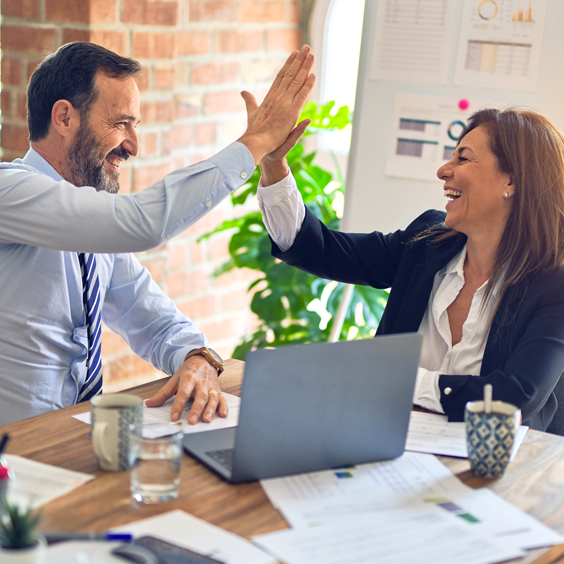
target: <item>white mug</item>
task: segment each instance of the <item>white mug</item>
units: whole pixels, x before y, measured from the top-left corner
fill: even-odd
[[[100,468],[107,471],[120,471],[129,469],[131,464],[130,449],[130,425],[140,430],[142,425],[143,413],[143,402],[141,398],[132,394],[118,393],[119,394],[100,395],[90,400],[91,420],[91,432],[93,448]]]

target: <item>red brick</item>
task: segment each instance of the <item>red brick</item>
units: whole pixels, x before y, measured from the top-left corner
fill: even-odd
[[[170,123],[172,120],[172,100],[160,100],[154,101],[142,101],[140,109],[142,122],[143,124],[160,123]]]
[[[241,0],[239,8],[239,18],[241,22],[258,22],[262,23],[279,22],[284,22],[285,2],[283,1],[246,0]]]
[[[135,58],[151,58],[172,59],[174,56],[174,35],[167,33],[134,32],[133,37],[133,47],[132,56]]]
[[[149,132],[141,135],[140,138],[140,142],[141,148],[140,153],[143,157],[156,155],[157,149],[158,136],[156,132]]]
[[[178,1],[142,0],[123,0],[121,15],[122,22],[130,24],[173,26],[178,25],[179,13],[179,5]]]
[[[229,62],[215,61],[213,62],[198,64],[193,64],[191,74],[191,83],[197,85],[204,85],[217,84],[237,81],[239,73],[239,64],[236,62]]]
[[[293,1],[290,6],[290,13],[289,22],[293,24],[297,24],[301,23],[301,5],[299,2]]]
[[[197,55],[207,54],[210,52],[211,42],[211,34],[206,31],[184,31],[176,33],[175,42],[176,46],[175,50],[176,56]]]
[[[115,23],[117,19],[117,9],[116,0],[90,0],[90,7],[89,22],[90,24],[103,23]]]
[[[184,154],[181,154],[173,156],[172,165],[173,170],[177,170],[183,168],[187,166],[186,161],[186,157]]]
[[[147,69],[143,67],[143,71],[137,76],[134,79],[140,92],[148,91],[150,89],[149,78],[149,73]]]
[[[190,264],[198,264],[204,262],[206,259],[206,246],[202,243],[195,242],[191,245],[191,249]]]
[[[174,76],[174,85],[181,89],[185,87],[188,82],[187,73],[188,66],[183,62],[177,62],[174,66],[175,71]]]
[[[223,261],[229,259],[229,252],[228,248],[230,237],[225,235],[220,235],[218,234],[210,239],[209,248],[209,257],[211,261]]]
[[[178,244],[174,246],[170,246],[167,248],[168,264],[169,268],[172,270],[178,269],[185,266],[187,263],[187,246],[184,244]]]
[[[108,381],[114,381],[125,380],[142,375],[154,373],[155,369],[152,366],[139,357],[133,354],[128,355],[111,362],[104,366],[104,374],[108,376]]]
[[[122,56],[128,56],[128,36],[127,32],[96,30],[91,30],[89,42],[90,41],[117,53]]]
[[[18,26],[2,25],[2,50],[5,52],[16,51],[28,54],[45,56],[45,54],[54,52],[56,47],[55,40],[55,26]]]
[[[126,194],[132,191],[132,166],[121,166],[120,171],[119,181],[120,187],[120,193]]]
[[[205,153],[201,153],[195,154],[190,156],[190,165],[196,164],[208,159],[212,156],[212,153],[207,152]]]
[[[18,92],[16,95],[16,117],[22,120],[27,120],[27,97],[25,94]]]
[[[1,64],[1,72],[2,84],[7,85],[20,85],[21,81],[21,60],[13,58],[6,57],[2,57]]]
[[[262,40],[263,34],[261,30],[218,30],[215,34],[215,50],[219,53],[259,52],[262,47]]]
[[[299,29],[268,29],[266,41],[267,51],[271,52],[276,51],[290,52],[301,47],[301,33]]]
[[[245,319],[239,315],[232,318],[224,318],[220,321],[205,323],[199,323],[199,328],[207,337],[212,346],[214,342],[225,340],[232,339],[234,335],[241,335],[245,329]]]
[[[121,352],[125,352],[129,350],[129,347],[125,341],[118,335],[110,330],[105,329],[102,334],[102,356],[109,356],[114,355]]]
[[[3,17],[13,17],[24,18],[29,20],[38,19],[40,14],[39,7],[39,0],[3,0],[1,9]]]
[[[52,21],[70,23],[70,22],[85,23],[89,23],[89,10],[90,2],[86,0],[45,0],[46,18],[47,20]]]
[[[282,68],[284,61],[283,59],[246,59],[243,64],[243,81],[247,84],[251,84],[259,82],[272,81],[280,68]]]
[[[87,30],[80,29],[64,28],[62,35],[63,40],[63,44],[65,44],[77,41],[90,41],[90,32]]]
[[[175,119],[194,116],[200,112],[202,103],[201,96],[197,95],[176,95],[174,99],[174,115]]]
[[[210,144],[215,142],[216,138],[216,125],[213,121],[208,123],[200,123],[195,125],[195,141],[197,145],[205,145]]]
[[[155,66],[153,73],[153,88],[156,90],[163,90],[172,89],[174,86],[175,71],[175,67],[170,65],[165,66]]]
[[[221,295],[220,302],[220,313],[224,313],[240,311],[247,311],[250,306],[251,299],[254,292],[250,293],[245,289],[239,289]]]
[[[4,149],[19,151],[25,151],[29,148],[28,133],[27,127],[4,123],[3,122],[1,136],[1,147]]]
[[[181,147],[189,146],[191,142],[192,132],[192,124],[175,124],[172,129],[172,145],[174,148]]]
[[[188,5],[189,21],[194,22],[200,21],[217,22],[226,22],[237,21],[237,14],[235,2],[232,0],[189,0]]]
[[[41,61],[42,60],[39,60],[35,61],[29,62],[26,68],[27,72],[26,79],[28,82],[32,74],[39,65]]]
[[[161,156],[169,156],[172,150],[171,141],[171,134],[170,130],[161,130]],[[172,169],[173,171],[175,167],[173,165]]]
[[[239,91],[225,91],[223,92],[210,92],[204,95],[204,114],[209,115],[222,113],[239,112],[244,111],[245,107],[244,103]]]
[[[211,295],[206,295],[201,297],[190,300],[187,300],[176,304],[179,310],[185,315],[194,320],[198,320],[211,317],[217,313],[217,300],[215,296]]]
[[[144,165],[134,168],[133,175],[133,188],[135,192],[137,192],[152,185],[163,178],[167,174],[171,171],[169,163],[159,163],[161,164]]]
[[[141,261],[141,264],[148,269],[152,277],[155,282],[159,283],[164,281],[166,276],[166,261],[164,257],[161,258],[147,259]]]
[[[12,104],[11,100],[12,100],[11,92],[7,90],[1,90],[1,108],[2,114],[4,118],[8,117],[12,117]]]

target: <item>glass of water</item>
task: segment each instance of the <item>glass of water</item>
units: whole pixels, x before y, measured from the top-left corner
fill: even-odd
[[[169,435],[153,438],[147,427],[143,427],[142,434],[132,432],[131,437],[132,447],[131,451],[132,461],[130,476],[131,493],[134,499],[141,503],[152,504],[175,500],[178,496],[178,490],[180,479],[180,470],[182,455],[182,432],[175,429]]]

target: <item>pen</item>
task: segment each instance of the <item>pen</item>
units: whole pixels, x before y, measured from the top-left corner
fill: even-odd
[[[1,456],[10,438],[8,434],[5,434],[0,441],[0,454]]]
[[[53,543],[72,540],[89,541],[132,541],[134,536],[130,533],[84,533],[62,532],[57,533],[46,533],[44,535],[48,543]]]

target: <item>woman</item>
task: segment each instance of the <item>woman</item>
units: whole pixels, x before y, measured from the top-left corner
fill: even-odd
[[[564,369],[564,136],[550,121],[533,111],[485,109],[474,113],[461,137],[452,159],[437,171],[448,201],[445,213],[434,210],[425,212],[403,231],[393,233],[347,234],[329,230],[305,209],[290,174],[283,158],[288,147],[282,147],[261,162],[265,187],[259,188],[259,201],[267,228],[273,240],[273,256],[320,277],[381,288],[392,288],[377,334],[418,331],[424,335],[423,349],[413,402],[430,409],[447,414],[451,421],[463,420],[465,402],[482,398],[485,383],[493,384],[494,398],[520,406],[524,422],[536,430],[547,430],[558,406],[553,390]]]

